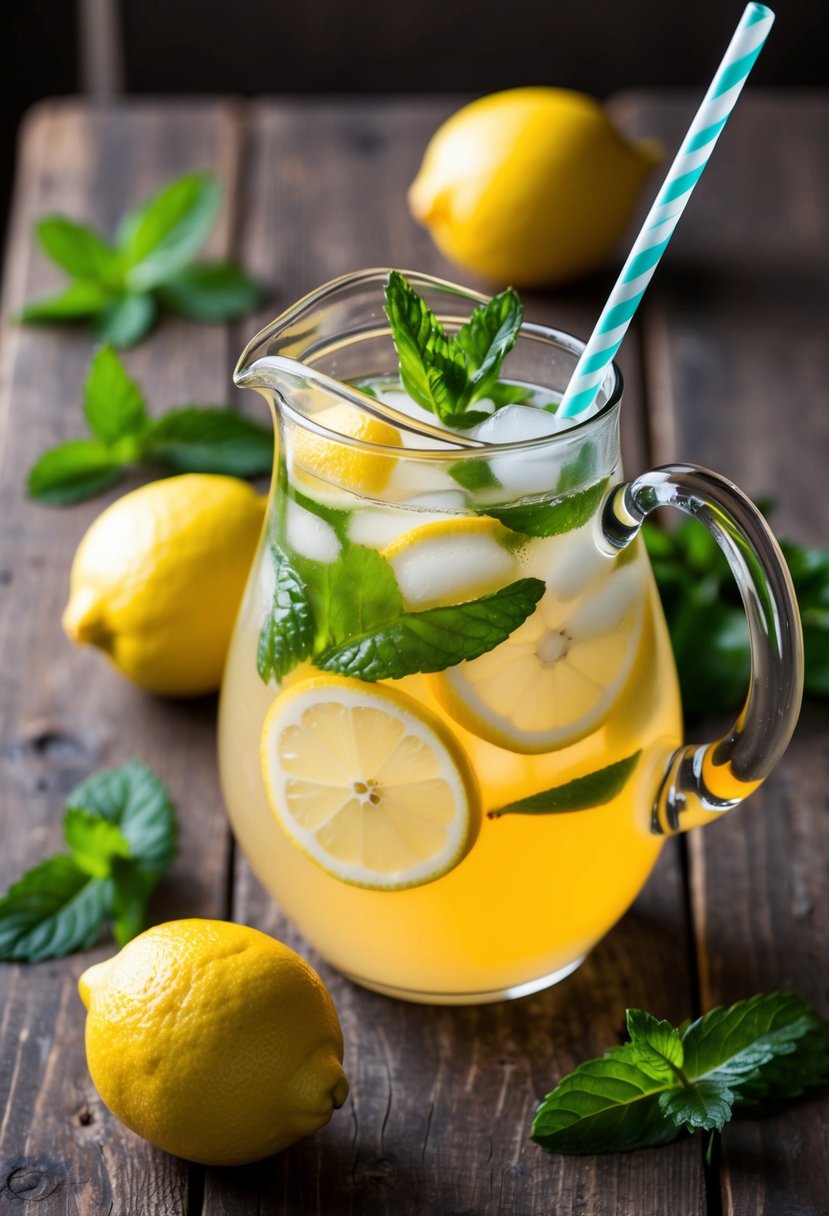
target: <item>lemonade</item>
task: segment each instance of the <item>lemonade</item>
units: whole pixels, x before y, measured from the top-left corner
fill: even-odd
[[[650,833],[648,817],[659,775],[680,738],[680,707],[671,651],[652,575],[640,541],[616,554],[600,539],[598,507],[620,474],[613,409],[585,436],[556,435],[557,456],[542,441],[514,452],[504,444],[451,456],[403,431],[390,445],[388,434],[349,423],[347,410],[329,403],[325,386],[318,386],[303,403],[311,418],[336,422],[343,444],[307,428],[300,415],[280,417],[280,454],[266,530],[240,613],[224,678],[220,730],[221,779],[235,832],[255,871],[285,913],[324,957],[361,984],[409,999],[468,1002],[533,991],[569,972],[632,902],[657,858],[661,838]],[[456,645],[453,614],[475,605],[489,627],[494,605],[510,609],[510,588],[521,603],[502,641],[463,661],[444,662],[425,646]],[[519,801],[616,768],[627,774],[617,793],[605,791],[582,811],[523,813]],[[371,397],[417,417],[417,408],[388,376],[360,381]],[[275,602],[290,610],[275,660],[268,626]],[[542,413],[551,391],[525,386],[523,409]],[[412,645],[422,669],[388,678],[381,672],[407,661]],[[305,638],[300,587],[316,620],[317,639]],[[542,512],[559,512],[551,535],[549,526],[534,522]],[[477,621],[461,620],[465,646]]]

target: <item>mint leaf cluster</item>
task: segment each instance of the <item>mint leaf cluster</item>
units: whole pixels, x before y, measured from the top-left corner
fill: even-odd
[[[120,767],[99,772],[81,783],[69,796],[64,817],[64,835],[70,853],[50,857],[25,873],[0,900],[0,960],[35,961],[59,957],[95,944],[106,922],[111,920],[119,948],[144,928],[148,898],[175,856],[177,833],[175,812],[164,785],[150,769],[135,760]]]
[[[469,408],[484,398],[494,399],[497,407],[526,399],[526,389],[519,386],[499,383],[502,362],[516,342],[523,319],[523,308],[516,291],[508,289],[474,310],[470,318],[450,340],[438,318],[399,272],[391,271],[385,290],[385,307],[398,355],[401,383],[408,394],[417,404],[433,413],[448,427],[467,428],[487,419],[489,412]]]
[[[113,347],[106,344],[93,355],[85,383],[83,409],[92,437],[69,440],[46,451],[29,470],[28,491],[31,497],[52,505],[67,505],[89,498],[118,482],[127,468],[134,465],[159,466],[171,472],[221,473],[244,477],[269,473],[272,465],[273,441],[271,430],[228,409],[187,406],[151,419],[141,389],[129,375]]]
[[[289,552],[274,541],[270,546],[275,578],[274,594],[258,642],[257,667],[262,681],[280,680],[302,661],[310,659],[318,669],[370,681],[401,678],[409,674],[441,671],[462,661],[475,658],[499,645],[526,620],[545,591],[542,579],[521,578],[492,593],[467,602],[415,612],[406,611],[392,568],[376,550],[348,541],[339,522],[340,553],[334,562],[322,564]],[[299,494],[306,509],[316,510],[317,504]],[[339,513],[327,511],[328,523]]]
[[[190,173],[168,183],[146,201],[123,216],[111,241],[84,225],[59,215],[42,218],[36,225],[37,238],[46,254],[72,278],[60,293],[25,305],[18,319],[24,323],[55,323],[90,320],[96,339],[124,348],[136,344],[152,327],[161,308],[201,322],[219,322],[243,315],[257,306],[263,295],[261,287],[236,264],[226,261],[192,262],[214,225],[222,195],[218,179],[210,173]]]
[[[541,1102],[532,1124],[531,1138],[549,1153],[578,1154],[623,1151],[667,1143],[684,1131],[721,1131],[736,1110],[799,1096],[808,1089],[829,1083],[829,1023],[819,1017],[811,1005],[790,991],[756,996],[712,1011],[677,1028],[641,1010],[627,1010],[629,1042],[577,1067]]]

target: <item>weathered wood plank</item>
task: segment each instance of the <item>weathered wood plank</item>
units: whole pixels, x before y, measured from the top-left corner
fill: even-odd
[[[0,819],[3,843],[0,878],[3,889],[28,866],[60,848],[64,796],[79,779],[99,767],[137,757],[149,763],[166,782],[178,804],[182,831],[179,861],[159,892],[153,911],[158,919],[190,915],[223,915],[228,834],[219,799],[214,761],[214,699],[178,704],[150,698],[123,682],[98,653],[72,649],[59,628],[72,556],[79,538],[107,500],[101,498],[69,510],[50,509],[25,500],[25,470],[46,446],[82,432],[81,386],[93,342],[84,331],[6,326],[3,333],[0,414],[0,509],[2,551],[0,589]],[[188,1203],[188,1168],[127,1132],[99,1103],[87,1074],[83,1046],[83,1011],[74,987],[82,968],[112,952],[111,944],[62,962],[0,968],[3,995],[0,1025],[0,1143],[0,1209],[16,1213],[181,1213]],[[118,216],[176,172],[214,165],[235,198],[237,127],[233,109],[221,104],[135,105],[116,112],[90,110],[74,103],[48,103],[30,115],[22,138],[19,179],[8,249],[4,314],[59,285],[61,275],[33,250],[31,223],[39,214],[56,211],[112,229]],[[154,405],[227,399],[229,351],[226,331],[166,320],[150,340],[124,358]],[[233,215],[228,208],[213,241],[214,252],[227,250]]]
[[[515,1213],[585,1210],[596,1216],[628,1212],[680,1211],[688,1216],[705,1211],[701,1157],[693,1143],[616,1158],[555,1158],[546,1156],[527,1140],[534,1105],[566,1070],[620,1040],[626,1005],[639,1005],[679,1020],[687,1014],[691,1000],[686,944],[688,929],[675,850],[669,848],[642,898],[576,974],[558,988],[521,1001],[480,1008],[430,1008],[391,1001],[355,987],[318,959],[274,906],[239,858],[233,915],[290,942],[317,966],[331,990],[343,1023],[352,1094],[325,1131],[252,1170],[206,1171],[205,1216],[239,1216],[248,1212],[390,1214],[438,1212]],[[248,145],[246,208],[239,253],[249,265],[259,267],[279,283],[279,308],[336,274],[367,265],[417,266],[451,279],[470,280],[438,257],[429,239],[407,216],[403,197],[429,134],[453,106],[443,102],[267,105],[254,107]],[[575,293],[527,297],[528,317],[587,332],[596,313],[603,283]],[[638,432],[628,442],[628,467],[642,466],[643,439]],[[625,352],[629,384],[636,383],[636,346]]]
[[[652,396],[656,410],[657,460],[691,459],[718,469],[756,496],[771,496],[778,504],[772,519],[779,534],[826,545],[825,471],[829,447],[829,424],[824,399],[829,367],[824,321],[829,287],[827,199],[829,165],[822,154],[829,131],[829,102],[816,96],[789,99],[760,94],[741,101],[643,305],[648,377],[661,386]],[[825,1017],[829,1011],[825,940],[829,925],[829,838],[826,831],[829,743],[827,711],[808,706],[788,753],[768,782],[746,805],[688,839],[703,1008],[760,992],[789,987],[814,1001]],[[766,1119],[734,1123],[723,1138],[722,1197],[725,1216],[815,1216],[829,1211],[829,1100],[823,1097]],[[691,113],[690,106],[659,96],[633,104],[637,126],[675,146]]]

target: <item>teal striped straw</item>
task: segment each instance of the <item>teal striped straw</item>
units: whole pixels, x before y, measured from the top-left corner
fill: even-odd
[[[761,3],[748,3],[720,65],[649,212],[595,327],[580,358],[557,411],[558,417],[570,417],[582,413],[593,404],[608,367],[616,353],[677,224],[764,44],[774,20],[774,13]]]

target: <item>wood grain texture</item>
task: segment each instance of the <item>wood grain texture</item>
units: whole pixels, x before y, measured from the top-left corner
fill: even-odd
[[[829,105],[825,98],[804,96],[783,107],[775,97],[760,95],[740,103],[643,305],[647,376],[660,387],[650,395],[658,462],[688,458],[718,469],[751,493],[776,500],[773,522],[780,535],[826,546],[829,520],[825,488],[829,438],[825,397],[829,366],[826,321],[829,316],[829,225],[825,204],[829,183],[829,161],[820,153],[829,135]],[[824,709],[807,706],[787,755],[761,790],[721,822],[688,838],[703,1009],[764,990],[795,989],[829,1016],[827,949],[829,894],[829,717]],[[722,1199],[725,1216],[824,1216],[829,1210],[829,1100],[824,1096],[761,1120],[736,1121],[723,1136]],[[676,146],[691,113],[688,103],[659,97],[633,103],[631,119],[639,129]]]
[[[84,432],[79,396],[93,341],[84,330],[6,327],[2,339],[2,403],[0,407],[0,526],[2,547],[0,593],[0,814],[3,848],[0,858],[0,884],[3,888],[31,864],[60,849],[64,798],[74,784],[96,768],[138,757],[151,765],[167,784],[179,808],[182,831],[180,858],[156,897],[153,913],[159,920],[182,915],[221,915],[224,909],[228,832],[217,789],[213,698],[181,704],[149,698],[123,681],[96,651],[72,649],[59,628],[72,556],[81,535],[106,502],[104,498],[61,511],[25,499],[25,471],[45,446]],[[189,1187],[187,1166],[150,1148],[111,1117],[98,1100],[86,1070],[83,1048],[83,1010],[75,989],[82,968],[113,952],[111,943],[61,962],[16,967],[0,964],[3,997],[0,1021],[0,1210],[16,1213],[177,1213],[185,1211]],[[68,104],[48,104],[31,114],[25,130],[8,253],[4,317],[28,299],[59,287],[60,274],[32,249],[31,222],[40,214],[56,211],[112,229],[118,216],[175,173],[199,165],[216,165],[234,198],[236,125],[232,111],[219,105],[128,109],[119,115]],[[124,361],[140,381],[152,406],[226,398],[228,352],[226,332],[170,321]],[[228,248],[232,213],[227,211],[213,241],[216,253]]]

